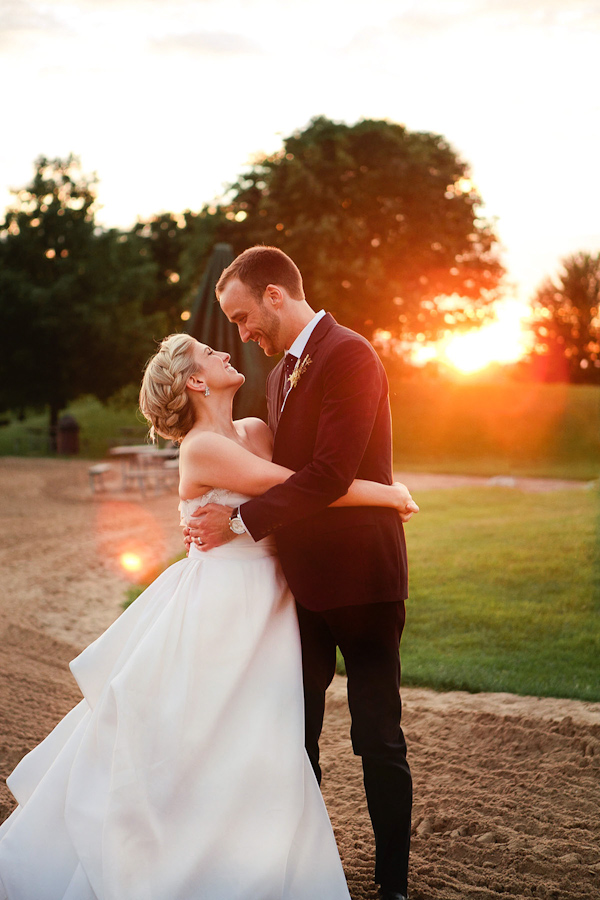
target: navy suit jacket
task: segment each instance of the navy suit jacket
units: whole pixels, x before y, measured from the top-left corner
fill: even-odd
[[[286,482],[241,505],[243,521],[256,541],[274,532],[282,568],[297,602],[312,610],[406,599],[407,593],[407,560],[403,527],[396,510],[370,507],[327,508],[329,504],[344,494],[355,477],[392,484],[392,438],[387,376],[381,362],[367,339],[338,324],[328,313],[316,326],[300,359],[310,358],[280,415],[279,404],[283,382],[283,359],[270,373],[267,382],[268,421],[274,433],[273,461],[296,472]]]

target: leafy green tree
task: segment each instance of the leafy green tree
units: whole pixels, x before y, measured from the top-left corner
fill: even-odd
[[[536,313],[535,330],[537,342],[536,352],[545,366],[545,376],[552,380],[566,380],[574,382],[600,383],[600,253],[579,252],[562,259],[561,269],[555,278],[548,278],[540,285],[533,299],[533,306]]]
[[[342,322],[370,337],[377,328],[396,338],[434,337],[451,324],[465,322],[490,300],[503,272],[495,251],[496,238],[490,225],[479,217],[480,198],[469,179],[468,169],[441,135],[410,132],[403,126],[385,121],[362,120],[352,127],[320,117],[286,139],[280,152],[260,159],[231,187],[230,202],[222,207],[227,219],[220,235],[239,251],[256,242],[279,246],[297,262],[303,274],[308,298],[315,307],[325,306]]]
[[[166,324],[166,333],[178,330],[182,327],[181,314],[191,306],[193,294],[199,283],[204,267],[217,240],[217,233],[224,220],[224,216],[220,209],[206,206],[197,214],[188,210],[179,215],[167,212],[137,222],[131,232],[145,242],[146,255],[155,264],[154,290],[144,303],[144,312],[150,314],[158,312],[165,316]]]
[[[168,331],[180,326],[180,316],[185,288],[180,276],[180,258],[185,245],[185,219],[167,211],[144,221],[138,221],[132,230],[133,234],[144,240],[147,256],[155,263],[155,289],[145,302],[145,312],[160,311],[164,313],[169,323]]]
[[[59,413],[70,400],[86,392],[107,400],[120,386],[139,379],[142,365],[153,349],[152,338],[164,336],[164,317],[144,314],[143,308],[154,288],[154,264],[148,259],[144,242],[135,235],[99,229],[94,223],[95,181],[82,173],[76,156],[63,160],[38,158],[32,183],[19,191],[0,228],[0,329],[4,338],[4,350],[0,357],[0,406],[5,409],[50,408],[50,434],[54,437]]]

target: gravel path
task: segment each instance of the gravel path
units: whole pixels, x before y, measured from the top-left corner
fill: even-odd
[[[442,489],[450,489],[473,486],[482,487],[503,487],[522,491],[528,493],[535,493],[565,490],[574,490],[591,489],[597,485],[596,481],[584,481],[538,478],[526,478],[507,476],[494,476],[494,477],[428,473],[403,472],[399,471],[394,473],[395,480],[400,481],[408,485],[412,491]]]

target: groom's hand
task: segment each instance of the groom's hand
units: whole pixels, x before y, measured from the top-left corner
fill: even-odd
[[[229,526],[229,519],[234,510],[219,504],[210,503],[205,506],[199,508],[192,514],[190,525],[184,529],[184,538],[188,552],[190,544],[194,543],[202,551],[211,550],[226,543],[235,537]]]

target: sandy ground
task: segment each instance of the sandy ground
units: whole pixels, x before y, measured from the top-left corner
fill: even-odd
[[[412,900],[490,900],[494,897],[600,899],[600,704],[496,694],[440,693],[408,688],[403,691],[404,724],[414,778],[415,797],[410,889]],[[173,557],[181,548],[174,491],[145,499],[112,491],[91,495],[84,461],[1,459],[0,464],[0,570],[2,574],[0,604],[0,820],[14,805],[4,779],[25,752],[38,743],[80,697],[67,667],[67,662],[117,617],[128,582],[117,561],[121,552],[136,552],[149,564]],[[359,761],[351,754],[344,680],[336,679],[329,693],[323,742],[324,793],[337,837],[353,900],[373,900],[377,895],[372,885],[373,840],[365,804]],[[405,475],[414,492],[442,486],[460,486],[453,478]],[[516,489],[541,489],[516,483]]]

